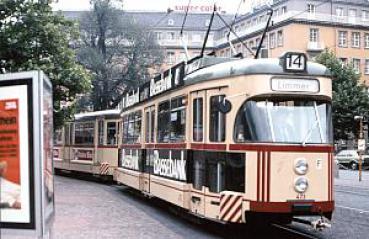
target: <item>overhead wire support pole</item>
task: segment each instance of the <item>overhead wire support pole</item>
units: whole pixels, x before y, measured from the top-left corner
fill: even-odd
[[[230,26],[218,12],[216,12],[216,13],[219,18],[223,23],[225,26],[229,28],[231,32],[235,35],[240,42],[248,51],[251,55],[255,57],[255,53],[242,41],[241,41],[239,36],[238,35]]]
[[[237,10],[235,14],[232,22],[230,26],[230,29],[232,29],[236,21],[239,10],[241,5],[244,0],[240,0]],[[232,42],[231,40],[230,42],[230,36],[231,30],[229,30],[227,36],[227,40],[229,44],[234,55],[238,54],[237,53],[237,52]]]
[[[217,10],[216,11],[216,6],[214,3],[213,12],[211,16],[209,26],[206,33],[203,44],[200,55],[200,57],[204,57],[203,56],[207,42],[208,38],[211,28],[215,14]]]
[[[259,55],[261,49],[267,32],[269,28],[270,23],[273,15],[273,10],[271,7],[268,11],[269,18],[268,19],[266,26],[264,30],[258,47],[255,55],[254,58],[257,59]]]

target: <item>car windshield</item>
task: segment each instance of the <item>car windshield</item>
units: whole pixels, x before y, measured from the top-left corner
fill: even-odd
[[[331,106],[329,103],[310,100],[289,100],[269,99],[267,100],[250,100],[245,102],[237,114],[234,135],[235,141],[240,143],[245,142],[269,142],[311,144],[332,143]]]

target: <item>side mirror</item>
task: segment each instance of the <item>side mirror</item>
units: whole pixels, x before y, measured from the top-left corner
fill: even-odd
[[[231,111],[232,107],[232,105],[230,101],[226,99],[218,103],[218,109],[220,112],[225,114]]]

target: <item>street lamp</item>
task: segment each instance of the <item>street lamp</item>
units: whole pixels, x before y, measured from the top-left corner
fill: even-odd
[[[363,152],[364,154],[366,144],[363,133],[363,121],[364,117],[362,116],[354,116],[354,120],[357,121],[359,121],[359,132],[358,143],[359,161],[359,181],[362,181],[362,164]]]

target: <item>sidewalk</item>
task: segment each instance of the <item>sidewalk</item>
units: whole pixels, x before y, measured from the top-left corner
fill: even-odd
[[[369,171],[367,170],[362,171],[362,180],[360,183],[359,178],[359,172],[358,170],[352,171],[354,170],[339,170],[339,176],[338,178],[334,178],[334,184],[340,186],[362,187],[369,188]]]

